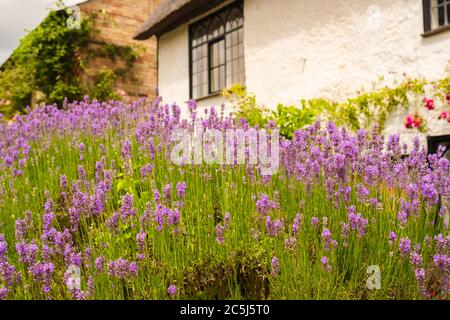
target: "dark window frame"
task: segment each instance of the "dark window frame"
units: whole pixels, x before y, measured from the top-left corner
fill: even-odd
[[[426,138],[427,140],[428,154],[433,154],[437,152],[440,145],[441,146],[442,145],[446,147],[446,152],[450,150],[450,135],[446,134],[448,135],[432,136],[427,136]]]
[[[211,71],[211,59],[210,48],[211,44],[219,42],[223,40],[224,42],[224,81],[223,79],[225,87],[227,83],[227,35],[231,34],[244,28],[243,24],[228,30],[226,27],[229,15],[233,14],[233,9],[238,9],[241,13],[244,20],[244,13],[243,0],[238,0],[212,13],[201,19],[196,21],[189,25],[189,95],[190,99],[194,99],[193,72],[194,72],[193,67],[194,62],[193,59],[193,50],[206,44],[207,48],[207,92],[198,97],[194,98],[199,100],[220,94],[221,89],[212,92]],[[212,24],[217,17],[222,20],[224,32],[213,38],[209,38],[210,25]],[[199,26],[203,26],[206,30],[207,37],[206,40],[193,46],[193,37]],[[222,15],[228,11],[228,15],[223,20]],[[244,82],[245,80],[245,65],[243,71]]]
[[[433,25],[432,16],[432,8],[433,0],[422,0],[423,12],[424,33],[421,36],[426,37],[436,34],[441,33],[446,31],[450,31],[450,17],[449,13],[450,1],[448,0],[444,0],[443,4],[437,6],[442,6],[444,11],[444,25],[433,28],[432,23]]]
[[[226,73],[227,69],[226,65],[226,53],[224,53],[224,61],[222,65],[220,62],[220,52],[219,55],[219,60],[217,65],[213,66],[212,65],[211,49],[213,45],[222,41],[224,42],[224,50],[226,51],[225,45],[226,45],[225,41],[226,33],[222,34],[224,35],[218,36],[207,42],[208,62],[208,91],[207,95],[215,94],[216,93],[220,91],[220,89],[218,90],[213,91],[212,86],[213,82],[212,84],[211,74],[214,68],[215,69],[219,69],[219,85],[220,83],[220,68],[224,66],[225,74],[225,83],[226,81]]]

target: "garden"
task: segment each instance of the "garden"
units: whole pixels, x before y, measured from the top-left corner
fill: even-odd
[[[279,169],[271,175],[265,175],[260,163],[174,163],[170,157],[177,142],[171,134],[179,128],[193,133],[198,122],[204,130],[247,132],[255,126],[269,134],[284,124],[277,119],[269,119],[263,124],[225,114],[222,108],[199,110],[194,100],[183,106],[163,104],[159,98],[153,101],[140,100],[132,103],[118,101],[102,102],[86,97],[82,101],[64,102],[60,109],[55,105],[41,106],[10,119],[0,118],[0,299],[130,299],[449,299],[450,239],[448,235],[448,198],[450,194],[450,165],[443,148],[430,156],[417,139],[412,148],[402,144],[398,135],[383,137],[377,125],[354,129],[329,121],[317,121],[284,134],[282,128],[279,143]],[[181,117],[181,108],[189,108],[189,119]]]

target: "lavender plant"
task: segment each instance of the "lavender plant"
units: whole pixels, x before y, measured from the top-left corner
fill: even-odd
[[[148,103],[144,99],[128,105],[120,102],[98,103],[87,98],[83,101],[68,104],[62,109],[51,106],[37,108],[9,122],[0,122],[0,299],[338,299],[448,299],[450,264],[446,199],[450,194],[450,163],[442,156],[443,150],[430,156],[417,141],[411,151],[399,143],[399,136],[381,137],[376,128],[371,132],[360,130],[354,134],[331,123],[316,123],[307,129],[295,131],[292,140],[280,140],[280,170],[273,176],[261,176],[259,166],[231,164],[173,164],[169,157],[175,142],[170,139],[172,130],[180,128],[194,130],[194,121],[201,118],[204,127],[222,130],[233,128],[248,130],[249,125],[212,108],[202,115],[192,100],[188,103],[190,119],[182,119],[179,105],[163,105],[159,99]],[[372,290],[367,287],[367,266],[379,265],[381,273],[381,287]],[[74,269],[79,281],[74,281]]]

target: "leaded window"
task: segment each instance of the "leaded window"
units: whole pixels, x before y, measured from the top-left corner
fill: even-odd
[[[243,9],[242,2],[239,1],[227,7],[212,14],[190,26],[190,97],[196,99],[220,92],[224,88],[236,83],[240,83],[244,84],[245,80],[243,33]]]

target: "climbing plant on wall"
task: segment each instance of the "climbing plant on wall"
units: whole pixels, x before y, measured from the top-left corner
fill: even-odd
[[[362,128],[369,128],[376,124],[381,132],[384,128],[389,114],[399,108],[414,109],[412,114],[405,120],[405,127],[414,128],[422,132],[427,131],[427,126],[421,112],[427,110],[434,110],[434,100],[445,100],[444,104],[450,103],[450,75],[446,75],[442,80],[432,82],[422,79],[414,79],[406,78],[395,86],[391,87],[386,86],[376,90],[361,93],[355,97],[340,102],[324,98],[306,99],[301,100],[299,105],[288,105],[278,104],[274,110],[258,104],[255,95],[248,93],[243,85],[238,84],[223,90],[222,95],[231,101],[235,106],[235,113],[237,117],[246,119],[250,125],[265,126],[270,121],[274,121],[280,128],[282,135],[291,138],[295,130],[300,129],[313,123],[319,119],[332,121],[339,125],[344,125],[350,129],[355,131]],[[422,97],[417,105],[411,106],[411,97]],[[450,119],[450,110],[440,116]],[[429,98],[425,96],[428,88],[432,88]]]
[[[99,43],[96,48],[91,47],[91,39],[99,31],[94,28],[95,13],[83,18],[79,28],[68,28],[67,23],[69,16],[66,10],[51,11],[42,23],[23,38],[18,47],[0,69],[0,112],[8,114],[23,112],[32,102],[62,105],[65,98],[69,100],[81,100],[85,94],[99,100],[120,99],[119,95],[114,92],[113,88],[116,77],[126,73],[132,66],[140,53],[130,47],[117,45],[109,43]],[[122,59],[124,67],[118,67],[113,69],[103,68],[97,71],[92,81],[87,82],[85,74],[90,59],[101,56],[114,60]]]

